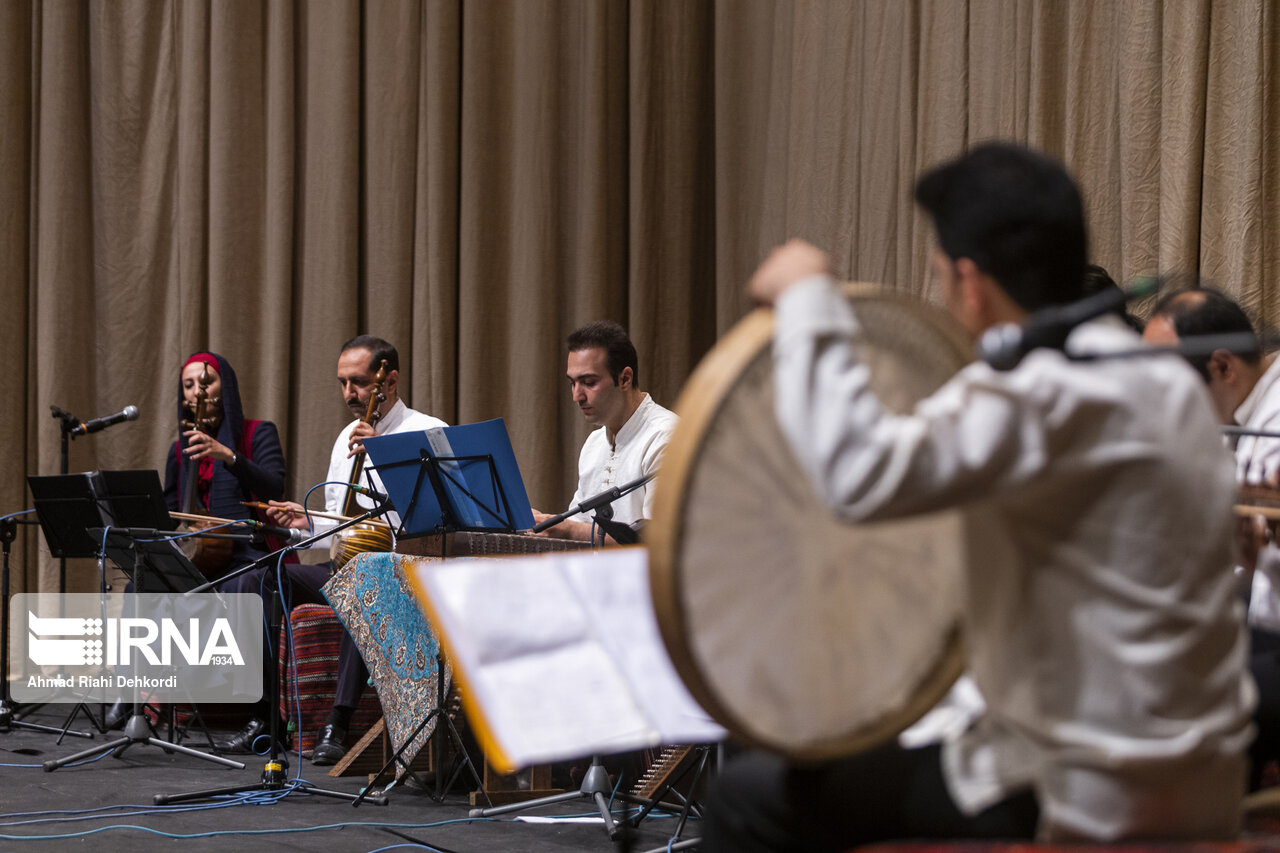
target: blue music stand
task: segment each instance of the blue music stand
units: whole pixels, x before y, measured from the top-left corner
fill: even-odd
[[[464,531],[514,532],[534,527],[532,511],[503,419],[475,423],[373,437],[364,440],[367,453],[401,519],[397,536],[410,537]]]

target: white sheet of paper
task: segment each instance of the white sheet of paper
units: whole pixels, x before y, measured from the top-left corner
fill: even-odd
[[[519,558],[485,558],[417,563],[413,568],[418,587],[431,599],[429,609],[467,684],[463,700],[479,706],[468,710],[480,714],[505,757],[517,767],[672,743],[701,743],[722,740],[726,734],[694,701],[676,673],[660,637],[648,589],[647,551],[639,547]]]
[[[564,569],[569,581],[585,604],[587,618],[592,621],[596,637],[608,651],[630,684],[634,698],[664,744],[717,742],[727,737],[727,732],[709,716],[689,693],[669,657],[653,609],[649,584],[648,553],[644,547],[595,551],[592,560],[580,559],[566,563]]]

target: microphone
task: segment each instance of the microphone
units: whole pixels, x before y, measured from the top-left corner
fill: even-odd
[[[389,503],[390,499],[388,495],[360,485],[354,484],[348,484],[350,489],[361,495],[369,497],[379,503]]]
[[[597,523],[600,515],[604,515],[603,510],[607,511],[606,521],[612,521],[612,503],[621,497],[641,487],[653,479],[654,475],[648,474],[585,499],[565,512],[547,518],[533,527],[532,532],[537,533],[556,525],[575,514],[597,511]],[[634,537],[627,543],[615,536],[615,540],[621,544],[629,544],[638,540]]]
[[[136,406],[130,405],[120,412],[105,417],[92,419],[86,422],[79,423],[70,430],[71,435],[83,435],[96,432],[122,422],[137,420],[139,416],[139,412]]]
[[[997,370],[1012,370],[1032,350],[1040,348],[1062,349],[1070,332],[1083,323],[1108,313],[1121,311],[1129,300],[1149,296],[1158,289],[1158,280],[1151,277],[1137,279],[1128,289],[1111,288],[1066,305],[1052,306],[1033,312],[1023,324],[1006,323],[991,327],[981,336],[978,346],[978,356]]]
[[[284,528],[255,520],[247,519],[242,522],[256,531],[274,536],[284,541],[289,545],[296,545],[308,538],[308,534],[303,530],[294,528]]]

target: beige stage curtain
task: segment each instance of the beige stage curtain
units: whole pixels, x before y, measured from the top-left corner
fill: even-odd
[[[1142,273],[1200,271],[1274,323],[1280,303],[1269,276],[1279,261],[1277,14],[1270,0],[629,0],[115,0],[0,3],[0,346],[5,365],[0,514],[29,506],[25,475],[58,471],[60,434],[50,404],[89,418],[138,404],[143,419],[72,443],[70,470],[159,466],[174,433],[176,371],[188,352],[209,347],[236,366],[248,416],[275,420],[284,436],[294,498],[324,476],[329,446],[347,416],[333,381],[338,346],[350,335],[372,331],[399,345],[409,402],[450,422],[505,417],[535,505],[552,510],[568,502],[585,425],[564,392],[562,338],[588,319],[615,318],[630,327],[641,354],[641,385],[669,405],[698,357],[748,309],[741,285],[771,245],[799,234],[831,249],[841,275],[893,283],[927,298],[928,228],[909,200],[919,170],[988,137],[1036,144],[1068,162],[1087,192],[1095,257],[1121,281]],[[34,531],[24,531],[15,553],[15,590],[57,587]],[[94,584],[92,566],[73,565],[72,589]]]

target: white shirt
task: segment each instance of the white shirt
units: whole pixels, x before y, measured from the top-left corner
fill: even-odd
[[[588,435],[580,454],[578,487],[570,504],[570,508],[591,497],[644,476],[656,473],[663,453],[678,420],[674,413],[657,404],[646,392],[641,403],[618,432],[611,446],[604,426]],[[613,501],[614,521],[630,524],[651,518],[654,492],[651,482]],[[592,514],[577,513],[568,520],[592,522]]]
[[[1259,552],[1252,580],[1249,610],[1249,623],[1272,632],[1280,632],[1280,549],[1274,544],[1269,544]],[[1280,358],[1275,358],[1234,414],[1236,423],[1253,430],[1280,432]],[[1238,482],[1254,485],[1261,484],[1280,469],[1280,439],[1240,435],[1235,451]]]
[[[970,670],[988,706],[972,727],[944,743],[943,767],[949,790],[959,806],[971,815],[1029,783],[1036,788],[1044,838],[1225,837],[1236,832],[1254,693],[1247,671],[1243,615],[1231,574],[1233,475],[1203,383],[1181,359],[1165,356],[1072,363],[1055,351],[1037,350],[1009,373],[972,363],[907,415],[894,415],[881,408],[851,345],[860,329],[848,304],[825,275],[795,284],[777,303],[774,347],[776,414],[786,437],[819,493],[837,513],[852,520],[897,516],[963,504],[970,523],[967,597],[963,610]],[[1141,342],[1120,321],[1104,317],[1074,330],[1067,343],[1073,351],[1131,350]]]
[[[328,483],[325,487],[325,508],[328,513],[341,514],[350,490],[341,484],[350,481],[353,459],[348,457],[350,435],[360,421],[356,418],[340,432],[332,448],[330,464],[326,477]],[[398,398],[396,403],[375,425],[376,434],[383,435],[424,430],[448,425],[441,420],[409,408]],[[385,492],[377,472],[366,467],[362,471],[360,483],[375,491]],[[319,533],[336,526],[337,522],[327,519],[313,518],[314,531]],[[356,502],[365,510],[374,508],[374,500],[359,494]],[[399,526],[399,516],[394,512],[387,512],[385,517],[394,529]],[[324,539],[311,547],[315,548],[330,548],[330,540]]]

